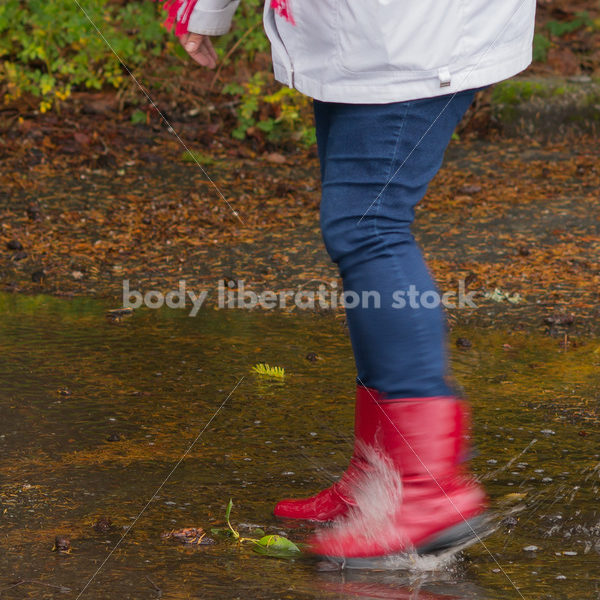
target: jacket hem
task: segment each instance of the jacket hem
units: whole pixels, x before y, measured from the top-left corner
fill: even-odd
[[[407,80],[399,76],[394,80],[388,79],[384,82],[379,83],[375,80],[363,78],[355,83],[324,83],[313,79],[298,72],[294,73],[293,87],[302,93],[319,101],[353,104],[381,104],[414,100],[438,96],[486,86],[510,78],[523,70],[531,63],[532,57],[531,44],[521,47],[518,53],[503,59],[496,56],[486,57],[486,64],[477,66],[469,65],[454,66],[449,65],[448,69],[452,75],[451,85],[441,87],[439,78],[436,74],[417,80]],[[291,73],[282,65],[274,61],[274,72],[276,80],[291,88]]]

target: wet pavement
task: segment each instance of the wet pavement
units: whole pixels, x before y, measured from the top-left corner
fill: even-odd
[[[600,554],[599,480],[600,340],[582,336],[564,345],[564,338],[497,325],[494,329],[455,324],[451,332],[452,364],[457,381],[473,404],[477,450],[473,465],[502,520],[496,533],[448,562],[419,560],[410,568],[393,572],[322,572],[313,561],[266,558],[219,536],[215,545],[188,548],[160,534],[184,527],[221,527],[228,499],[233,498],[232,523],[249,536],[257,528],[301,542],[311,529],[279,523],[270,515],[274,502],[281,497],[313,493],[343,472],[351,450],[354,373],[350,346],[343,320],[333,312],[285,312],[203,308],[191,319],[184,310],[143,308],[118,323],[104,316],[114,304],[90,299],[0,294],[0,599],[41,598],[267,598],[510,599],[564,599],[600,598],[597,576]],[[286,368],[284,380],[268,380],[250,371],[259,361]],[[69,537],[72,550],[67,554],[51,551],[57,535]],[[105,516],[113,525],[93,528]]]
[[[127,160],[113,167],[93,168],[76,155],[62,156],[49,151],[40,165],[22,160],[11,181],[0,193],[0,291],[119,298],[126,278],[134,289],[170,291],[183,279],[191,290],[210,289],[213,302],[219,281],[244,281],[247,288],[261,290],[315,289],[319,282],[337,281],[337,271],[324,250],[318,223],[319,188],[317,160],[313,153],[281,155],[282,164],[274,164],[263,158],[215,155],[206,169],[224,195],[222,199],[195,164],[183,161],[181,146],[149,137],[146,145],[163,160],[150,164],[138,147]],[[600,215],[597,209],[600,174],[596,139],[583,137],[576,143],[541,144],[533,140],[453,141],[448,150],[445,164],[418,207],[414,230],[442,291],[456,290],[461,281],[477,296],[478,311],[459,311],[453,318],[463,324],[494,325],[498,322],[532,326],[542,333],[547,319],[560,312],[573,317],[572,331],[600,335],[598,292],[600,284]],[[496,290],[520,297],[518,303],[498,302],[484,298]],[[236,209],[242,221],[235,218],[230,208]]]

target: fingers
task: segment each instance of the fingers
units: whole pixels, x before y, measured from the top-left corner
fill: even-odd
[[[217,65],[217,55],[208,36],[189,32],[179,37],[179,39],[185,50],[194,61],[201,65],[212,69]]]
[[[215,67],[218,60],[218,57],[216,52],[209,37],[205,36],[204,40],[208,53],[213,59],[215,64],[214,65]]]

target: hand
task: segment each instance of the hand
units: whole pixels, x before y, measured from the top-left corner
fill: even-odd
[[[189,32],[179,36],[179,40],[182,45],[191,58],[196,62],[201,65],[212,69],[216,67],[217,61],[217,55],[210,40],[210,36]]]

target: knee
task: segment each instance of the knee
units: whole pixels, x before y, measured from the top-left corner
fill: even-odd
[[[322,210],[321,213],[321,233],[327,251],[332,261],[338,264],[346,257],[360,251],[361,248],[368,244],[369,239],[374,239],[374,233],[370,224],[360,221],[360,216],[354,218],[350,215],[341,213],[335,214],[330,214]]]
[[[332,212],[322,205],[321,210],[321,234],[328,254],[335,263],[339,264],[346,259],[351,262],[350,257],[361,257],[365,259],[379,256],[383,253],[389,255],[399,245],[414,244],[414,239],[410,230],[410,222],[393,219],[389,220],[368,212],[364,214],[347,214],[343,210]]]

